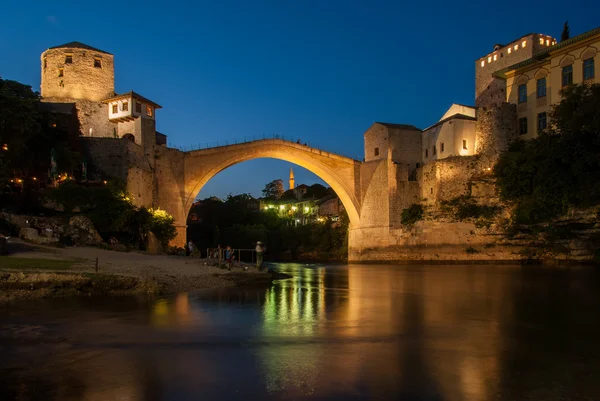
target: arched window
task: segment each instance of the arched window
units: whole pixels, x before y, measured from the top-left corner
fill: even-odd
[[[133,134],[129,133],[123,136],[124,139],[127,139],[135,143],[135,138]]]

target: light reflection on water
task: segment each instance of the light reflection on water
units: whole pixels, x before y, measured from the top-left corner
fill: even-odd
[[[599,322],[600,282],[594,269],[551,269],[498,266],[320,266],[281,265],[276,268],[291,274],[295,278],[278,282],[269,288],[234,288],[155,299],[126,297],[84,298],[12,303],[0,307],[0,400],[89,400],[302,399],[309,398],[326,399],[487,400],[554,399],[591,400],[599,393],[595,378],[600,372]]]

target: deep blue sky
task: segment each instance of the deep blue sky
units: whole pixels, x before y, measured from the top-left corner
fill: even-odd
[[[0,76],[29,84],[39,91],[41,53],[49,47],[72,41],[79,41],[115,54],[116,92],[123,92],[133,89],[163,106],[157,113],[157,129],[168,135],[169,143],[181,146],[255,136],[282,134],[343,154],[362,158],[362,134],[375,121],[406,123],[423,128],[438,120],[451,103],[474,104],[474,60],[490,51],[495,43],[504,43],[530,32],[539,32],[559,37],[564,21],[568,19],[572,36],[600,26],[600,2],[589,0],[567,3],[560,1],[506,3],[474,1],[460,3],[434,0],[428,2],[374,1],[237,1],[157,2],[151,1],[85,2],[56,1],[4,2],[0,9]],[[258,195],[265,183],[277,178],[287,179],[290,163],[266,159],[246,162],[225,170],[208,183],[200,197],[246,192]],[[319,179],[307,171],[296,166],[296,182],[310,184]]]

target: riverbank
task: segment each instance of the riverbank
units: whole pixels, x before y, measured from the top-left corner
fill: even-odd
[[[269,285],[274,280],[288,277],[258,271],[253,266],[244,272],[243,265],[234,265],[231,271],[211,265],[212,261],[188,257],[160,255],[152,255],[139,252],[119,252],[90,247],[55,248],[48,246],[30,244],[19,240],[10,241],[10,256],[0,256],[0,301],[25,298],[39,298],[77,295],[146,294],[164,294],[243,285]]]

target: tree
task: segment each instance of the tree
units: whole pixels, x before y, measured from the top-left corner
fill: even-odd
[[[52,117],[49,113],[40,111],[40,98],[38,93],[33,91],[31,87],[15,81],[0,79],[0,184],[11,178],[17,177],[24,178],[29,175],[40,176],[47,172],[50,162],[50,149],[55,149],[58,164],[61,172],[66,172],[71,175],[80,162],[79,155],[71,150],[68,141],[68,130],[53,123]]]
[[[568,21],[565,21],[561,35],[561,42],[570,38],[570,30],[568,25]]]
[[[600,109],[600,85],[572,85],[561,91],[562,101],[552,109],[550,128],[533,140],[516,142],[509,149],[501,155],[494,170],[502,199],[516,203],[514,219],[519,223],[534,223],[564,214],[570,207],[586,207],[600,204],[600,188],[597,184],[600,180],[600,119],[597,114]]]
[[[275,200],[279,199],[284,192],[283,180],[279,179],[276,179],[267,184],[266,185],[262,192],[263,197],[268,199]]]

